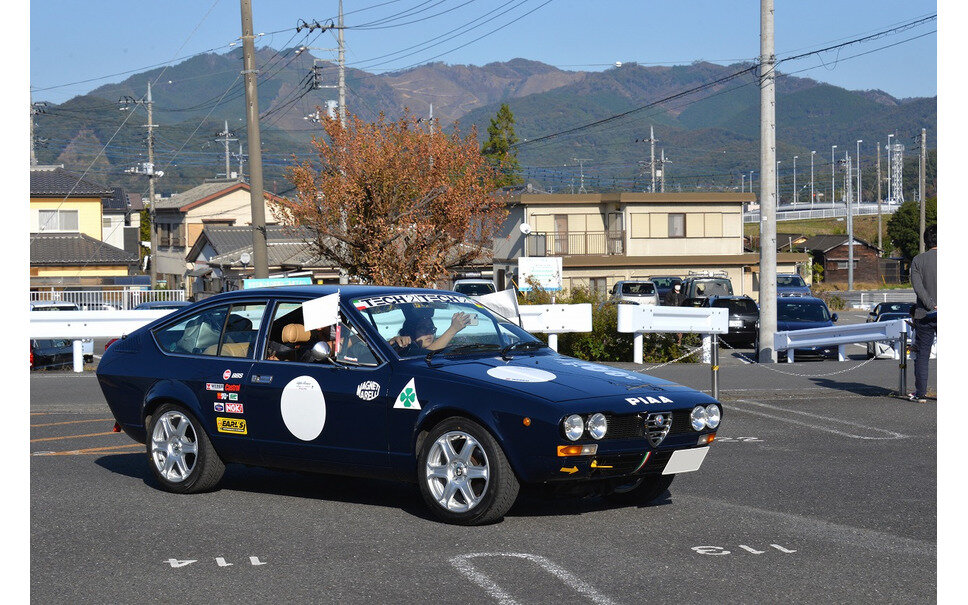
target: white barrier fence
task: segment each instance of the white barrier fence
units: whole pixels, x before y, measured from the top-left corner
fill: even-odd
[[[186,297],[184,290],[145,290],[123,289],[90,290],[34,290],[29,293],[31,302],[39,301],[62,302],[67,302],[76,304],[80,310],[129,310],[145,302],[162,301],[185,301]]]
[[[88,338],[113,338],[126,335],[151,322],[173,312],[173,310],[132,310],[128,311],[74,311],[52,312],[29,312],[29,335],[30,339],[65,338],[73,341],[73,368],[75,372],[83,372],[83,357],[81,339]]]
[[[592,332],[592,307],[590,303],[580,304],[524,305],[518,306],[518,312],[521,319],[521,327],[527,331],[548,333],[548,346],[557,351],[558,345],[558,334],[567,333]]]

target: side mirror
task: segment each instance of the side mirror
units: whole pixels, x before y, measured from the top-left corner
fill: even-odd
[[[311,355],[314,361],[321,361],[328,360],[332,354],[332,350],[327,342],[319,341],[311,348]]]
[[[831,321],[833,322],[837,322],[838,320],[838,315],[837,313],[833,313],[831,317]]]

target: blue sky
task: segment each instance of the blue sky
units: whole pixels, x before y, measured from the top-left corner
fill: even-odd
[[[647,64],[682,64],[701,59],[722,63],[751,59],[759,55],[759,1],[707,0],[672,2],[629,0],[345,0],[347,60],[350,65],[373,72],[395,70],[433,60],[454,64],[482,64],[522,57],[573,70],[601,70],[617,61]],[[241,33],[239,0],[170,0],[160,3],[95,0],[35,0],[30,3],[29,77],[35,100],[61,102],[103,84],[123,80],[127,75],[108,76],[159,64],[211,49],[226,52]],[[937,38],[935,22],[882,39],[784,65],[783,70],[852,89],[880,88],[897,97],[937,95]],[[937,12],[937,2],[918,0],[868,0],[807,2],[779,0],[776,4],[776,48],[779,58],[859,37]],[[337,0],[310,3],[284,0],[253,0],[255,33],[267,32],[257,44],[280,48],[305,39],[306,31],[293,38],[297,19],[324,21],[337,15]],[[311,44],[320,47],[336,47],[335,35],[328,31]],[[916,37],[910,41],[855,58],[848,57]],[[312,53],[323,58],[328,53],[319,50]]]

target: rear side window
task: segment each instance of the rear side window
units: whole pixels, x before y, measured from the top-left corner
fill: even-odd
[[[229,314],[229,305],[206,309],[194,314],[174,324],[170,325],[155,332],[156,339],[163,350],[172,353],[198,355],[216,355],[225,321]]]
[[[256,338],[260,328],[266,304],[262,303],[251,303],[232,306],[227,318],[224,331],[216,353],[211,353],[208,348],[202,353],[230,357],[251,358],[255,347]]]
[[[715,300],[711,306],[729,309],[732,314],[756,314],[758,310],[755,303],[751,300]]]

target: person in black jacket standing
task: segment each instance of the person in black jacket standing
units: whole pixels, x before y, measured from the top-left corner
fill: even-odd
[[[918,255],[913,259],[911,267],[911,281],[916,294],[917,300],[913,313],[915,334],[915,392],[909,395],[909,399],[922,403],[926,403],[930,353],[937,331],[937,233],[936,224],[926,228],[924,232],[925,252]]]
[[[673,288],[666,292],[662,302],[666,306],[680,306],[684,300],[684,296],[681,292],[681,288],[680,284],[674,284]]]

